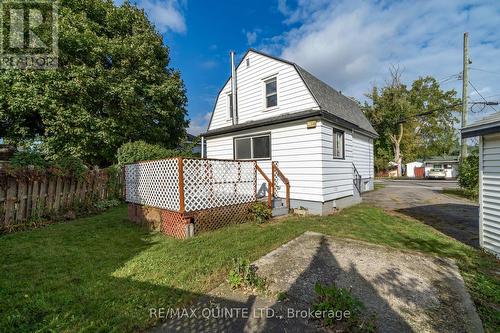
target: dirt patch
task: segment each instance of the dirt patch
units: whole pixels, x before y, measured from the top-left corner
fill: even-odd
[[[362,242],[335,238],[316,233],[308,232],[257,260],[258,273],[269,280],[268,293],[250,295],[240,291],[231,290],[227,284],[222,284],[192,307],[200,312],[207,307],[215,309],[247,308],[249,315],[220,316],[216,318],[173,318],[154,331],[167,332],[183,329],[208,331],[253,332],[285,331],[290,332],[313,332],[323,329],[317,320],[300,317],[297,313],[308,310],[315,298],[314,285],[317,281],[327,284],[335,283],[340,287],[348,288],[367,306],[367,313],[375,313],[378,332],[482,332],[482,327],[455,263],[451,260],[413,253],[402,252]],[[278,301],[279,295],[286,291],[286,301]]]

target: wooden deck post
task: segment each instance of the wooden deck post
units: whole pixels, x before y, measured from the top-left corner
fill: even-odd
[[[185,214],[184,190],[184,186],[183,167],[183,159],[182,157],[178,157],[178,169],[179,173],[178,178],[179,182],[178,187],[179,185],[179,210],[181,214]]]

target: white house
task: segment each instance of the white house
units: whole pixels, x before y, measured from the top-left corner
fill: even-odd
[[[479,225],[480,245],[485,249],[495,254],[500,258],[500,113],[496,113],[462,129],[462,138],[479,137],[479,200],[480,204],[479,215]]]
[[[445,172],[445,178],[448,179],[456,178],[458,175],[459,156],[435,156],[437,157],[432,157],[424,161],[425,169],[425,176],[428,177],[430,169],[443,169]]]
[[[335,208],[344,207],[360,201],[360,192],[373,189],[374,167],[373,140],[378,135],[360,109],[357,103],[324,83],[296,64],[252,49],[245,53],[239,64],[233,68],[233,81],[230,77],[220,91],[217,98],[207,132],[202,134],[207,146],[204,157],[222,159],[257,160],[259,165],[270,178],[271,172],[271,162],[276,162],[279,168],[289,180],[291,208],[305,207],[313,214],[327,214]],[[285,196],[284,187],[280,187],[277,193],[280,198]],[[258,186],[266,190],[266,182],[260,178]],[[356,172],[361,176],[361,182],[354,184]]]

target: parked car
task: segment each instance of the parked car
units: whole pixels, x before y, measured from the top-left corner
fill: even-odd
[[[446,173],[444,169],[438,168],[432,168],[434,169],[430,169],[428,174],[428,178],[437,179],[445,179],[446,177]]]

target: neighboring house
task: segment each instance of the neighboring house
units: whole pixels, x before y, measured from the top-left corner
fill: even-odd
[[[201,156],[202,149],[202,145],[201,140],[197,140],[199,141],[193,146],[191,150],[193,154],[195,154]],[[186,145],[192,145],[193,143],[197,138],[197,137],[191,134],[187,133],[186,141]]]
[[[361,200],[359,192],[373,189],[374,167],[373,140],[378,135],[355,101],[343,95],[296,64],[250,49],[235,69],[236,99],[232,95],[232,79],[228,79],[218,95],[207,131],[203,136],[206,141],[206,153],[204,157],[222,159],[257,160],[259,165],[270,178],[271,162],[275,162],[290,182],[291,208],[303,207],[316,214],[326,214],[337,208],[348,206]],[[361,174],[360,190],[353,184],[355,169]],[[267,191],[265,181],[259,177],[258,188]],[[279,187],[277,195],[284,198],[284,187]]]
[[[406,164],[406,176],[412,178],[422,178],[424,177],[424,173],[422,172],[425,164],[421,161],[415,161]]]
[[[446,179],[457,178],[458,174],[459,156],[436,156],[436,157],[432,157],[428,159],[424,160],[425,170],[425,177],[428,177],[430,169],[444,169],[446,175]]]
[[[479,201],[480,205],[479,214],[479,224],[480,246],[500,257],[500,113],[496,113],[462,129],[462,138],[479,137]]]

